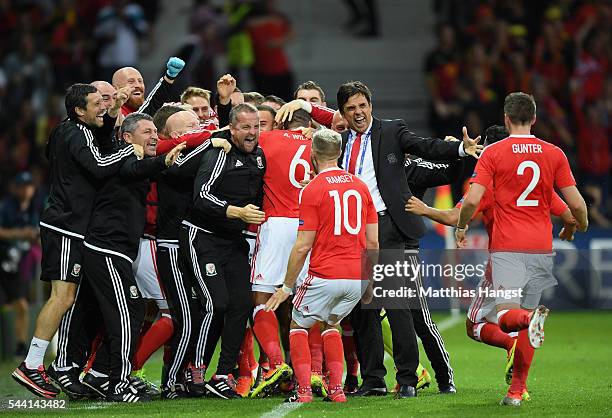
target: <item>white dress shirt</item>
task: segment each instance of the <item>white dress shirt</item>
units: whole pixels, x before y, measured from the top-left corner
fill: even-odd
[[[362,136],[360,147],[355,167],[355,175],[367,185],[377,212],[386,210],[386,206],[383,200],[378,187],[374,166],[372,152],[372,142],[371,137],[372,119],[368,128]],[[349,161],[353,143],[357,137],[357,132],[350,130],[349,139],[346,146],[344,158],[342,164],[342,168],[348,171],[348,161]],[[364,143],[366,146],[365,153],[362,157]]]

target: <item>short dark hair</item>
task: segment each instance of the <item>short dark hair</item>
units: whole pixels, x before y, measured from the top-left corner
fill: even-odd
[[[268,112],[272,115],[273,119],[276,115],[276,110],[273,108],[267,105],[258,105],[257,108],[258,111],[266,111]]]
[[[315,82],[311,80],[310,80],[303,83],[298,86],[294,93],[294,99],[298,99],[298,91],[303,90],[317,90],[321,96],[321,100],[324,102],[326,101],[325,94],[322,88]]]
[[[344,111],[344,105],[346,104],[350,97],[360,94],[364,96],[370,105],[372,96],[370,91],[368,87],[363,83],[359,81],[351,81],[341,85],[337,92],[337,98],[338,108],[343,115]]]
[[[153,118],[149,115],[145,113],[139,113],[135,112],[128,115],[124,120],[121,126],[121,130],[120,134],[122,138],[125,132],[134,133],[137,127],[139,122],[143,120],[153,121]]]
[[[287,103],[286,102],[286,101],[279,97],[275,95],[268,95],[264,97],[264,102],[272,102],[282,106]]]
[[[310,123],[312,119],[311,114],[306,111],[307,110],[299,109],[294,112],[291,120],[286,120],[283,124],[283,129],[295,129],[301,127],[309,127]]]
[[[510,135],[507,130],[504,126],[495,125],[488,127],[485,131],[483,145],[487,146],[506,138]]]
[[[229,116],[230,124],[234,125],[237,121],[238,114],[243,112],[250,113],[257,113],[257,108],[253,105],[249,103],[241,103],[232,108]]]
[[[504,103],[504,112],[508,117],[512,123],[523,125],[530,123],[535,118],[536,112],[536,104],[533,96],[522,92],[513,92],[506,96]]]
[[[65,100],[65,106],[67,114],[70,118],[74,120],[78,119],[78,115],[76,114],[75,109],[77,107],[82,109],[86,109],[87,103],[87,97],[89,94],[97,92],[97,88],[89,84],[77,83],[70,86],[67,90]]]
[[[166,123],[168,118],[172,115],[181,111],[186,110],[178,106],[170,105],[164,105],[155,113],[153,117],[153,121],[159,133],[166,136]]]
[[[256,105],[256,106],[262,104],[264,100],[264,96],[261,93],[257,92],[246,92],[248,93],[243,93],[244,101],[246,103],[250,103]]]

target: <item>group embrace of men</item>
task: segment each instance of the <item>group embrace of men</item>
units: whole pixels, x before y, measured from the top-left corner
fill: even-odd
[[[541,345],[546,308],[537,308],[541,291],[552,285],[550,213],[564,216],[563,238],[572,239],[575,228],[586,230],[586,211],[561,150],[528,134],[535,119],[535,101],[524,93],[514,93],[505,100],[506,132],[497,135],[499,146],[490,136],[461,209],[445,212],[433,210],[419,200],[427,188],[451,183],[463,169],[462,158],[479,156],[484,148],[464,130],[462,140],[425,138],[410,132],[401,120],[381,120],[372,116],[372,92],[359,81],[343,83],[337,90],[338,112],[326,107],[324,91],[314,82],[302,83],[289,104],[274,96],[240,92],[231,74],[219,78],[216,94],[197,87],[186,88],[179,103],[170,103],[171,86],[185,64],[174,56],[167,62],[167,71],[147,97],[141,74],[131,66],[117,70],[110,82],[71,85],[65,98],[67,117],[50,135],[46,151],[50,162],[50,197],[40,222],[43,249],[42,280],[51,281],[52,294],[40,313],[27,356],[11,376],[38,397],[54,398],[62,391],[72,398],[93,397],[122,402],[138,402],[160,395],[164,399],[211,396],[225,399],[266,396],[278,391],[288,392],[288,402],[312,402],[313,393],[333,402],[346,402],[346,396],[386,396],[384,350],[392,355],[397,368],[395,398],[412,398],[432,380],[419,361],[417,334],[433,367],[440,394],[457,392],[449,356],[423,296],[398,307],[385,300],[373,301],[372,285],[362,264],[393,263],[400,258],[418,262],[419,239],[426,231],[421,215],[456,226],[460,243],[477,207],[485,216],[490,235],[491,267],[481,286],[527,289],[525,299],[509,302],[475,300],[468,316],[468,334],[474,339],[507,348],[511,385],[505,404],[515,404],[526,397],[526,380],[534,347]],[[150,356],[164,346],[161,391],[144,378],[143,367]],[[43,364],[47,345],[58,331],[58,355],[47,369]],[[553,185],[561,189],[570,210],[553,191]],[[209,370],[220,341],[216,371]],[[255,360],[254,339],[260,344],[260,358]],[[519,331],[517,340],[507,333]]]

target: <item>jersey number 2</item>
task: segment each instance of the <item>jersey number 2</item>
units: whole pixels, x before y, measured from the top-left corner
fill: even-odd
[[[297,188],[301,188],[302,187],[299,182],[296,178],[296,170],[298,166],[303,166],[305,173],[304,180],[310,180],[310,171],[311,171],[309,162],[301,158],[307,145],[301,145],[298,149],[296,153],[291,161],[289,171],[289,179],[291,184]]]
[[[540,176],[540,168],[536,162],[528,160],[521,162],[517,169],[517,175],[524,175],[525,169],[530,168],[533,172],[532,178],[530,182],[526,188],[517,199],[516,203],[518,207],[536,207],[539,205],[539,201],[536,199],[527,199],[527,197],[535,188],[539,180]]]
[[[329,195],[334,199],[334,235],[341,235],[341,226],[343,225],[345,230],[352,235],[357,235],[361,228],[361,217],[362,201],[361,196],[355,189],[349,189],[344,192],[342,196],[342,203],[338,190],[333,190],[329,191]],[[355,227],[351,226],[349,220],[349,198],[354,196],[356,216],[356,223]]]

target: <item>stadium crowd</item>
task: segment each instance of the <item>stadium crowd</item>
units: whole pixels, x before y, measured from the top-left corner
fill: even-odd
[[[448,132],[457,132],[465,123],[471,132],[479,132],[500,120],[500,111],[504,96],[513,91],[526,91],[534,95],[538,104],[538,122],[534,129],[534,135],[547,139],[564,150],[570,160],[589,204],[591,219],[597,226],[612,228],[610,220],[612,211],[610,174],[612,169],[612,75],[610,71],[612,60],[612,8],[607,1],[566,1],[560,0],[533,2],[519,1],[472,1],[438,0],[434,3],[437,19],[437,46],[428,54],[425,64],[429,92],[432,99],[429,111],[429,122],[432,132],[438,137]],[[463,193],[461,182],[456,184],[455,198]]]
[[[40,314],[29,350],[24,332],[18,335],[18,355],[24,359],[12,376],[35,395],[53,399],[62,391],[72,398],[97,397],[120,402],[136,402],[160,395],[167,399],[210,395],[223,398],[267,396],[275,391],[291,392],[290,402],[310,402],[314,391],[332,402],[346,402],[345,394],[371,396],[386,395],[384,349],[394,356],[397,372],[396,398],[410,398],[432,381],[428,371],[418,363],[417,335],[422,341],[441,394],[456,393],[451,361],[423,297],[415,305],[383,311],[358,307],[364,291],[353,284],[342,291],[329,284],[358,279],[361,272],[340,270],[358,260],[361,250],[384,248],[417,252],[425,225],[400,196],[421,197],[427,188],[455,181],[462,169],[469,177],[482,148],[467,133],[487,133],[487,147],[534,120],[517,118],[514,106],[532,109],[533,98],[507,95],[517,90],[532,93],[540,106],[534,133],[562,149],[574,164],[594,222],[609,228],[611,99],[609,7],[593,2],[546,1],[546,7],[531,9],[521,2],[474,1],[468,14],[462,2],[437,1],[439,44],[425,62],[432,102],[430,112],[431,128],[437,138],[463,130],[463,138],[425,139],[409,132],[402,122],[372,119],[373,95],[362,82],[342,83],[337,92],[338,111],[327,108],[324,91],[313,80],[296,85],[284,46],[293,36],[289,22],[267,2],[235,1],[223,12],[197,0],[189,26],[193,36],[166,65],[157,84],[146,87],[138,68],[140,47],[155,21],[155,2],[15,2],[7,0],[0,5],[0,26],[15,40],[0,52],[1,155],[3,175],[2,230],[7,258],[15,247],[18,257],[2,280],[31,281],[42,261],[41,279],[52,282],[51,296]],[[532,348],[541,345],[544,309],[531,314],[519,307],[510,309],[501,330],[526,334],[502,345],[509,352],[526,350],[527,326]],[[320,227],[319,215],[340,220],[339,209],[309,202],[327,195],[331,183],[355,183],[344,193],[344,225]],[[576,200],[556,206],[567,231],[586,230],[586,214]],[[164,365],[160,389],[145,379],[143,367],[150,355],[164,346]],[[520,356],[511,388],[525,399],[528,362]],[[20,312],[18,329],[26,329],[26,285],[7,297]],[[211,54],[216,49],[227,52],[230,74],[216,76]],[[50,339],[59,331],[58,356],[48,368],[42,364]],[[236,79],[247,70],[257,91],[241,92]],[[348,249],[331,263],[325,262],[335,251],[315,232]],[[222,341],[216,373],[204,380],[218,341]],[[356,218],[348,218],[349,194],[359,201]],[[370,155],[379,151],[380,135],[386,138],[383,164]],[[470,325],[479,329],[498,323],[481,318]],[[38,49],[38,37],[53,39],[47,51]],[[571,172],[565,173],[559,188],[573,187]],[[348,175],[331,176],[340,159]],[[257,362],[253,352],[254,339],[262,347]],[[485,128],[500,124],[505,114],[507,130]],[[311,248],[310,270],[301,272]],[[294,307],[282,303],[295,291]],[[388,180],[401,179],[400,194]],[[330,293],[338,297],[321,307]],[[87,326],[97,320],[103,329]],[[342,383],[345,360],[348,374]]]

